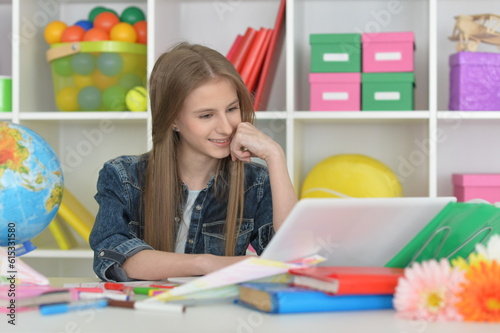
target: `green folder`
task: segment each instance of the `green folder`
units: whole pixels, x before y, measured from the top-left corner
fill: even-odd
[[[446,206],[398,253],[385,265],[391,267],[403,268],[408,266],[415,262],[420,262],[425,260],[445,258],[451,260],[459,257],[466,258],[470,253],[474,251],[476,244],[486,242],[490,236],[496,233],[500,233],[500,208],[489,204],[479,203],[474,203],[452,202]]]

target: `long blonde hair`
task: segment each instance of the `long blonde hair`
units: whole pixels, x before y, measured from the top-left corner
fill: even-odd
[[[154,66],[150,79],[150,95],[152,119],[152,149],[149,153],[142,204],[144,209],[144,240],[156,250],[173,251],[175,246],[176,232],[176,217],[181,217],[184,197],[182,182],[179,176],[177,160],[177,148],[180,138],[179,133],[172,130],[173,124],[177,118],[186,98],[194,89],[215,78],[226,78],[234,85],[239,99],[242,121],[254,123],[254,113],[252,97],[234,66],[220,53],[210,48],[195,44],[181,43],[159,57]],[[229,156],[219,161],[214,183],[215,193],[218,199],[227,199],[227,215],[225,227],[225,255],[234,255],[237,238],[243,216],[244,198],[244,166],[242,161],[232,162]],[[222,183],[220,176],[224,174],[229,183],[229,191]]]

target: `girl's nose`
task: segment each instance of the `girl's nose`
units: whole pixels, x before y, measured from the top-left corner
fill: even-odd
[[[217,129],[218,132],[226,135],[230,135],[231,134],[233,130],[233,126],[232,126],[230,121],[227,116],[228,115],[223,115],[225,116],[220,117],[220,120]]]

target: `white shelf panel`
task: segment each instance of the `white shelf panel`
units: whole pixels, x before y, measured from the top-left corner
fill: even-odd
[[[82,258],[84,259],[93,258],[93,251],[89,249],[72,249],[68,250],[52,249],[45,249],[39,248],[21,257],[22,258],[26,257],[27,258]]]
[[[359,112],[343,111],[297,111],[292,113],[294,119],[299,120],[327,120],[331,119],[340,120],[344,119],[351,120],[381,120],[379,119],[388,120],[413,119],[429,119],[430,115],[430,111],[363,111]]]
[[[484,120],[493,119],[500,119],[500,111],[440,111],[436,114],[438,119],[458,119],[458,118],[466,120],[467,119],[486,119]]]
[[[55,120],[100,120],[104,119],[109,120],[148,120],[148,112],[59,112],[55,112],[20,112],[19,116],[21,120],[46,120],[50,121]]]
[[[0,121],[12,121],[13,117],[11,112],[0,112]]]

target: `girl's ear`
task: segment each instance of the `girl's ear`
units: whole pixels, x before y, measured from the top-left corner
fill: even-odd
[[[174,131],[178,132],[179,130],[176,123],[173,123],[172,127],[173,131]]]

